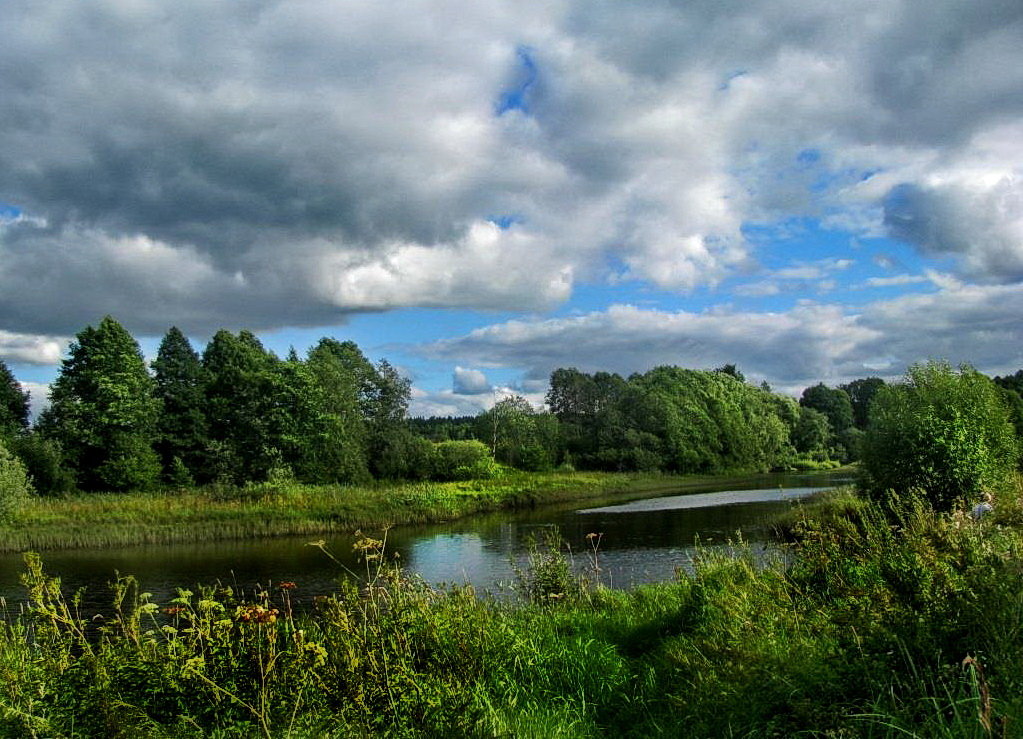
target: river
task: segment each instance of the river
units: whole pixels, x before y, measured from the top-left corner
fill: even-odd
[[[850,480],[847,473],[774,474],[723,478],[641,500],[618,504],[612,499],[541,507],[526,511],[485,514],[446,523],[395,528],[387,533],[387,552],[433,585],[469,583],[500,596],[514,579],[514,563],[523,563],[529,539],[555,526],[571,548],[576,569],[589,569],[590,533],[599,534],[599,577],[614,588],[667,579],[691,565],[697,540],[701,547],[721,547],[741,531],[743,539],[759,550],[765,548],[770,518],[802,498]],[[67,594],[85,587],[83,612],[105,610],[110,600],[108,584],[117,572],[134,575],[159,604],[174,596],[178,586],[195,590],[196,584],[224,584],[248,592],[286,582],[297,584],[292,597],[301,604],[333,590],[344,571],[305,536],[46,552],[43,559],[46,571],[61,578]],[[18,577],[24,567],[19,554],[0,556],[0,593],[11,613],[25,599]],[[347,567],[359,571],[351,535],[326,535],[326,547]],[[381,532],[367,531],[377,538]]]

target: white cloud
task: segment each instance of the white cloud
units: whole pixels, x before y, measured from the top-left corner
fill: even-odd
[[[887,277],[872,277],[864,281],[863,287],[879,287],[900,286],[904,285],[926,283],[930,281],[929,278],[923,275],[900,274]]]
[[[402,8],[360,0],[338,5],[324,0],[156,4],[11,1],[5,6],[0,89],[0,199],[25,213],[0,226],[0,329],[31,333],[66,333],[108,312],[147,332],[175,323],[192,332],[226,324],[272,327],[337,323],[348,312],[412,305],[541,310],[568,298],[575,283],[615,277],[682,291],[719,282],[756,259],[741,227],[796,216],[815,216],[868,235],[889,229],[929,254],[952,254],[962,274],[992,282],[1022,279],[1019,119],[1023,111],[1023,8],[1017,3],[897,0],[664,4],[658,0],[631,3],[563,1],[544,5],[420,0]],[[497,115],[498,100],[522,81],[524,53],[538,70],[520,106]],[[501,231],[486,220],[514,215],[517,225]]]
[[[524,387],[497,387],[484,394],[476,393],[466,394],[453,390],[432,391],[417,387],[413,387],[409,411],[411,417],[446,417],[475,416],[492,408],[496,402],[513,395],[522,396],[537,409],[542,409],[545,400],[546,382],[530,390]]]
[[[49,399],[49,392],[50,388],[49,384],[29,381],[18,381],[22,388],[30,393],[30,421],[34,422],[42,412],[48,408],[50,404]]]
[[[453,392],[462,395],[478,395],[492,392],[493,388],[486,376],[482,371],[456,366],[453,373]]]
[[[421,349],[429,356],[466,361],[482,366],[522,368],[528,377],[539,382],[557,367],[575,366],[584,371],[613,371],[626,375],[664,363],[706,369],[734,362],[752,381],[766,380],[778,389],[795,391],[820,381],[835,384],[878,373],[901,374],[909,364],[931,358],[970,363],[991,374],[1012,373],[1023,365],[1023,285],[976,286],[947,280],[935,292],[870,303],[855,313],[842,307],[805,301],[788,311],[760,313],[718,310],[699,313],[658,311],[622,305],[576,317],[531,321],[515,320],[478,329],[459,338],[436,342]]]

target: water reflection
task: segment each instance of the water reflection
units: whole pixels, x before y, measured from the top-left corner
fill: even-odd
[[[846,480],[836,475],[761,476],[714,481],[715,492],[706,484],[685,495],[671,494],[615,506],[610,500],[581,511],[577,505],[564,505],[511,514],[494,513],[443,524],[395,529],[389,532],[387,548],[403,565],[432,583],[468,583],[497,593],[514,578],[513,561],[522,561],[529,538],[555,525],[573,550],[577,568],[586,568],[587,533],[603,532],[600,559],[605,581],[619,588],[673,577],[677,568],[688,568],[697,538],[704,545],[721,544],[741,531],[743,537],[762,549],[767,520],[796,500]],[[307,544],[312,537],[283,537],[270,539],[142,546],[45,553],[45,570],[61,577],[67,593],[85,587],[85,612],[102,609],[111,601],[107,585],[117,572],[134,574],[158,603],[175,596],[177,587],[220,582],[247,591],[291,580],[299,585],[293,596],[299,605],[334,589],[344,572],[320,550]],[[23,567],[19,555],[0,556],[0,594],[12,605],[24,598],[17,578]],[[348,569],[363,571],[352,549],[352,535],[326,536],[326,546]]]

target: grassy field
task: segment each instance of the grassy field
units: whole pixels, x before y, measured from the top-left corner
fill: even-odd
[[[358,545],[369,568],[363,582],[346,581],[310,613],[292,615],[287,582],[271,592],[245,596],[223,588],[181,593],[170,602],[155,604],[127,577],[114,586],[115,615],[98,627],[79,618],[33,556],[25,578],[32,600],[29,615],[0,627],[0,736],[163,737],[827,737],[937,737],[961,739],[1023,736],[1023,534],[1020,529],[1021,488],[998,499],[994,513],[980,521],[911,503],[895,511],[875,502],[849,506],[848,492],[808,509],[792,525],[788,560],[763,565],[741,544],[730,554],[707,554],[676,581],[615,592],[599,586],[599,572],[582,581],[571,576],[557,541],[539,543],[520,579],[520,600],[499,602],[479,597],[469,586],[440,593],[401,573],[378,540],[364,538]]]
[[[0,525],[0,552],[207,540],[379,529],[385,526],[443,521],[485,511],[531,507],[540,504],[618,496],[624,499],[706,482],[708,478],[581,472],[555,473],[510,472],[496,479],[460,482],[429,482],[359,486],[314,486],[289,483],[252,485],[242,488],[218,488],[152,493],[112,494],[85,494],[62,498],[29,498],[12,524]]]

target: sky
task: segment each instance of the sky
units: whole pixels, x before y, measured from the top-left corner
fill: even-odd
[[[1023,4],[1016,0],[693,0],[577,1],[413,0],[399,5],[365,0],[89,0],[1,0],[0,63],[0,356],[41,402],[74,333],[110,314],[128,327],[151,359],[168,327],[178,325],[199,349],[218,328],[254,330],[276,352],[304,351],[323,335],[355,340],[372,359],[387,358],[412,380],[414,415],[471,415],[511,392],[541,404],[549,373],[557,366],[631,374],[665,363],[707,369],[733,362],[751,380],[794,394],[817,382],[835,385],[865,376],[899,377],[910,363],[935,358],[1002,375],[1023,368]]]

